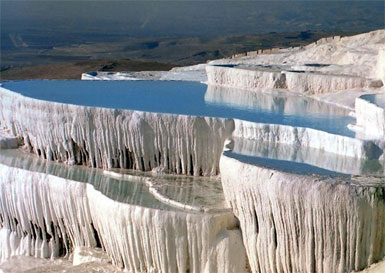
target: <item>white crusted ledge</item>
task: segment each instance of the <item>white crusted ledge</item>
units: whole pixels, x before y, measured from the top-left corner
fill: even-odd
[[[226,151],[220,160],[221,175],[225,196],[240,221],[243,238],[251,267],[253,272],[274,272],[291,273],[295,272],[310,273],[314,272],[323,273],[339,273],[362,269],[373,263],[382,259],[385,255],[385,182],[377,178],[356,178],[344,181],[345,178],[327,179],[322,177],[291,174],[248,164],[229,157]]]

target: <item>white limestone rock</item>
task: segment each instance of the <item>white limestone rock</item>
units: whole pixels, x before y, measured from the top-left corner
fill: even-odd
[[[81,164],[101,168],[130,168],[140,170],[148,170],[155,169],[156,171],[209,176],[219,174],[219,160],[225,139],[232,136],[272,142],[298,144],[304,147],[311,147],[342,155],[360,158],[379,158],[383,150],[372,142],[327,133],[313,129],[280,125],[262,124],[238,120],[152,113],[136,111],[79,106],[42,101],[25,97],[4,89],[0,89],[0,119],[3,124],[13,130],[13,134],[24,138],[24,145],[43,158],[74,164]],[[310,105],[299,105],[289,98],[284,100],[284,112],[293,113],[301,107],[310,107]],[[215,92],[208,92],[209,100],[223,100],[222,96],[218,97]],[[312,112],[320,111],[315,100]],[[272,103],[266,100],[266,108]],[[329,111],[334,113],[332,106]]]
[[[273,143],[281,143],[313,148],[343,156],[349,156],[354,158],[371,159],[378,159],[383,154],[383,150],[373,142],[333,134],[309,128],[295,127],[285,125],[258,123],[249,122],[235,119],[235,129],[233,133],[233,137],[243,138],[258,141]]]
[[[206,64],[200,64],[196,65],[183,67],[176,67],[168,71],[152,71],[130,72],[106,72],[98,71],[92,72],[82,73],[81,78],[83,80],[154,80],[171,81],[175,80],[190,81],[205,82],[207,81],[207,77],[205,69]]]
[[[12,130],[13,134],[24,138],[25,145],[35,153],[44,158],[74,164],[81,164],[101,168],[131,168],[139,170],[148,170],[160,166],[172,173],[210,176],[219,174],[219,160],[225,138],[230,136],[233,129],[233,121],[228,119],[188,116],[102,108],[80,106],[43,101],[23,96],[0,87],[0,122]]]
[[[227,87],[231,87],[247,89],[266,88],[286,88],[285,74],[283,74],[279,71],[263,71],[248,69],[243,69],[232,67],[221,66],[217,66],[207,65],[206,70],[208,78],[208,84],[213,85],[219,85]]]
[[[379,88],[383,86],[382,80],[374,80],[352,75],[332,74],[310,71],[304,71],[286,70],[283,66],[280,71],[266,71],[262,70],[258,67],[254,68],[247,68],[240,66],[234,67],[230,67],[215,65],[208,65],[206,69],[208,77],[208,84],[245,89],[287,89],[288,91],[310,95],[317,95],[327,93],[332,93],[347,90],[369,88]]]
[[[338,92],[344,90],[359,89],[371,87],[377,88],[382,86],[382,81],[375,81],[356,76],[344,75],[333,75],[318,73],[308,73],[300,71],[285,71],[286,81],[287,89],[292,92],[315,95],[313,94],[320,94],[334,92]]]
[[[99,193],[94,192],[89,195],[91,202],[91,214],[96,228],[100,234],[102,244],[114,262],[120,267],[124,267],[130,271],[136,271],[143,272],[147,271],[172,272],[246,272],[246,259],[239,231],[236,227],[236,222],[231,213],[219,215],[183,213],[172,211],[153,210],[126,204],[121,204],[108,200]],[[240,259],[234,260],[233,255]],[[129,249],[129,255],[126,254]]]
[[[0,201],[0,213],[2,217],[0,225],[2,229],[2,251],[0,261],[4,261],[10,256],[21,255],[34,256],[40,258],[49,258],[68,254],[71,246],[79,246],[96,247],[96,242],[91,224],[92,220],[89,213],[88,203],[85,197],[85,184],[57,177],[10,167],[0,164],[0,193],[2,197]]]
[[[380,47],[378,54],[377,61],[377,65],[376,69],[377,77],[381,79],[385,86],[385,46],[381,48]],[[384,42],[385,44],[385,39]]]
[[[385,204],[384,200],[385,188],[383,179],[372,178],[357,178],[346,181],[337,179],[330,179],[313,176],[307,176],[284,173],[279,171],[251,165],[231,158],[225,152],[220,161],[221,175],[225,196],[240,221],[242,233],[252,272],[275,273],[294,273],[298,272],[339,273],[362,269],[373,263],[382,259],[385,255]]]
[[[0,216],[1,238],[0,260],[4,262],[9,256],[20,255],[29,255],[37,257],[56,257],[68,253],[75,247],[95,247],[99,241],[114,264],[130,272],[226,272],[230,273],[247,272],[247,261],[237,221],[231,212],[210,214],[202,213],[194,213],[178,210],[155,209],[116,201],[99,192],[90,184],[63,178],[48,174],[21,169],[0,164],[0,204]]]
[[[248,89],[263,88],[283,88],[293,92],[305,93],[309,95],[331,93],[346,90],[369,88],[373,89],[382,87],[384,83],[383,46],[385,39],[385,30],[382,29],[350,37],[338,37],[323,39],[307,46],[277,50],[273,50],[268,54],[251,54],[245,57],[211,61],[206,68],[208,75],[208,83],[218,85],[229,86]]]
[[[384,138],[385,134],[385,111],[384,107],[371,102],[364,97],[366,96],[362,96],[356,99],[355,103],[356,121],[356,125],[360,128],[357,128],[365,133],[365,134],[370,136]]]

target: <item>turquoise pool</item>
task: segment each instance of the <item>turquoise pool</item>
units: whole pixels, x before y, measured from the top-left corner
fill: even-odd
[[[71,104],[99,107],[136,110],[152,112],[239,119],[254,122],[280,124],[313,128],[331,133],[354,137],[354,133],[347,128],[348,123],[353,123],[354,119],[348,116],[348,111],[332,105],[301,96],[288,95],[260,92],[257,97],[251,99],[247,97],[234,103],[234,96],[241,98],[243,94],[247,95],[246,91],[236,89],[232,91],[228,89],[219,97],[214,98],[209,94],[208,85],[194,82],[170,81],[92,81],[70,80],[30,80],[28,81],[18,81],[2,82],[3,87],[26,96],[42,100]],[[312,110],[313,105],[317,106],[317,111]]]

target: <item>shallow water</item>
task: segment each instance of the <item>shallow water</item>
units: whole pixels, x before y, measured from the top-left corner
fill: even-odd
[[[366,100],[380,107],[385,108],[385,94],[383,93],[379,94],[369,94],[361,96],[361,98]]]
[[[219,180],[208,178],[200,178],[172,175],[162,175],[154,176],[149,173],[143,173],[124,171],[135,176],[135,178],[127,179],[123,179],[113,178],[107,175],[103,174],[103,170],[79,166],[71,166],[41,159],[34,155],[25,153],[19,150],[0,150],[0,164],[31,171],[48,174],[67,179],[90,184],[98,191],[109,198],[115,201],[145,207],[165,210],[182,211],[179,209],[157,200],[149,191],[144,179],[150,178],[161,187],[160,192],[166,194],[168,198],[175,200],[183,204],[194,205],[198,205],[209,208],[223,208],[225,202],[222,187]],[[208,188],[211,192],[206,192]],[[142,176],[143,180],[139,179]]]
[[[385,169],[382,161],[371,159],[362,159],[330,153],[322,150],[296,145],[283,144],[277,143],[261,142],[240,138],[234,138],[234,149],[230,152],[226,152],[227,155],[243,162],[291,173],[311,175],[315,174],[335,177],[336,176],[365,175],[377,176],[381,177],[385,176]]]
[[[281,93],[268,93],[260,91],[252,92],[236,89],[213,87],[194,82],[170,81],[92,81],[70,80],[33,80],[29,81],[3,82],[3,87],[28,97],[55,102],[88,106],[135,110],[152,112],[239,119],[254,122],[280,124],[318,129],[331,133],[349,136],[354,136],[353,132],[347,129],[347,125],[354,122],[353,118],[349,117],[347,110],[298,95],[289,95]]]

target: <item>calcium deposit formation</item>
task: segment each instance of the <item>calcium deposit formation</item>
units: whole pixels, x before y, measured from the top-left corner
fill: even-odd
[[[346,116],[352,120],[341,134],[303,126],[294,126],[272,121],[255,122],[238,118],[205,117],[75,105],[36,99],[8,89],[5,82],[0,91],[0,268],[8,264],[13,257],[22,255],[51,259],[67,257],[76,265],[101,266],[110,263],[126,272],[235,273],[247,272],[264,273],[337,273],[359,271],[381,261],[385,254],[385,29],[349,37],[329,37],[303,47],[252,52],[191,67],[175,68],[168,72],[113,73],[95,72],[82,74],[82,80],[156,80],[205,81],[208,85],[204,100],[208,103],[230,104],[234,107],[259,108],[290,115],[302,108],[313,115]],[[304,103],[298,99],[304,96],[312,102]],[[265,92],[281,95],[265,98]]]

